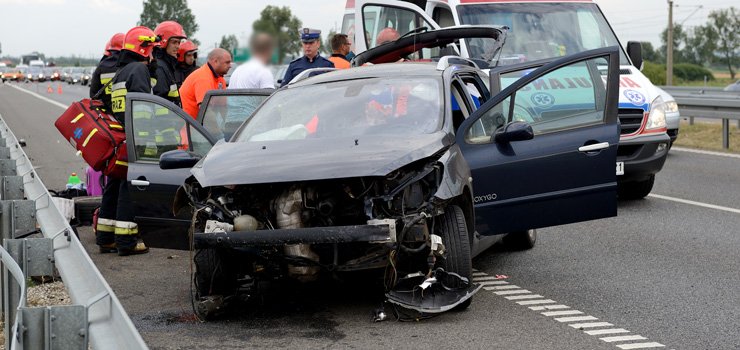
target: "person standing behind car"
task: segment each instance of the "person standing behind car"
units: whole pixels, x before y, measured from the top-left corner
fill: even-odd
[[[226,88],[226,84],[223,76],[227,73],[231,66],[231,54],[227,51],[221,48],[216,48],[209,54],[207,64],[199,68],[190,75],[184,82],[180,90],[182,99],[183,109],[192,117],[196,120],[200,109],[200,106],[207,91]]]
[[[133,206],[128,189],[127,180],[109,177],[104,191],[96,229],[97,233],[96,242],[101,253],[117,252],[121,256],[146,253],[150,250],[142,242],[138,242],[138,225],[133,221],[134,217]],[[150,66],[152,59],[152,49],[157,43],[157,37],[151,29],[144,27],[135,27],[127,32],[124,39],[117,75],[112,79],[111,105],[114,116],[124,127],[125,119],[126,99],[129,92],[152,93],[151,71],[156,67]]]
[[[200,67],[197,64],[197,46],[191,41],[186,41],[181,43],[178,52],[178,62],[175,68],[175,79],[177,82],[179,88],[188,76],[197,69]]]
[[[117,65],[120,55],[120,51],[123,45],[125,34],[123,33],[116,33],[108,42],[104,53],[105,55],[100,61],[91,79],[89,95],[92,98],[113,78],[117,69]],[[98,99],[102,101],[105,107],[109,111],[111,111],[111,84],[108,84],[104,93],[99,94]]]
[[[260,33],[253,36],[250,42],[250,50],[252,57],[244,64],[237,67],[231,76],[228,89],[257,89],[274,88],[274,77],[267,65],[270,61],[273,55],[275,45],[273,40],[268,34]]]
[[[172,102],[179,107],[181,107],[181,101],[177,83],[175,79],[175,67],[177,63],[177,57],[180,46],[181,40],[186,39],[186,35],[181,25],[173,21],[164,21],[158,25],[154,31],[155,35],[160,37],[159,46],[154,48],[154,55],[157,60],[157,81],[154,87],[154,94],[164,98]]]
[[[348,54],[349,54],[352,43],[346,34],[340,34],[335,34],[331,39],[331,46],[333,53],[328,59],[333,62],[335,67],[339,69],[345,69],[350,68],[350,63],[346,56]]]
[[[287,68],[280,87],[282,87],[288,84],[295,77],[305,70],[315,68],[335,68],[334,63],[319,55],[320,39],[321,31],[317,29],[303,28],[299,30],[301,37],[302,44],[303,56],[291,62]]]

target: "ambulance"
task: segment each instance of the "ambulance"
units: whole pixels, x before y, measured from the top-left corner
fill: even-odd
[[[347,0],[341,31],[352,38],[353,52],[358,53],[412,33],[452,26],[471,25],[503,25],[509,28],[504,46],[492,57],[488,38],[461,39],[453,53],[427,48],[410,59],[433,61],[443,55],[456,54],[474,61],[482,68],[495,68],[496,79],[491,79],[490,94],[495,94],[540,65],[542,61],[599,48],[621,45],[598,5],[594,0],[422,0],[410,1],[388,0]],[[653,85],[641,72],[643,61],[641,43],[630,41],[620,52],[620,86],[619,117],[621,128],[616,167],[619,198],[624,199],[643,198],[651,192],[656,175],[664,165],[671,142],[677,135],[678,108],[672,97]],[[574,99],[583,81],[577,76],[564,76],[532,84],[531,100],[539,109],[546,110],[558,99]],[[666,121],[667,116],[676,122],[669,138]]]

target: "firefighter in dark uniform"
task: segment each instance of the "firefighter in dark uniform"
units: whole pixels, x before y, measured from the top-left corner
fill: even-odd
[[[124,33],[116,33],[110,40],[107,45],[104,53],[105,55],[100,61],[91,79],[89,96],[93,99],[97,93],[113,78],[117,69],[117,65],[120,55],[120,51],[123,45],[123,42],[125,35]],[[111,84],[108,84],[105,90],[105,92],[100,94],[97,99],[101,100],[108,111],[111,111]]]
[[[147,253],[149,249],[142,242],[138,242],[138,226],[134,221],[133,204],[129,193],[126,179],[118,179],[109,177],[103,195],[97,226],[96,244],[100,245],[100,253],[117,252],[120,256]],[[129,92],[152,93],[152,83],[150,70],[154,68],[150,66],[152,50],[159,40],[151,29],[144,27],[135,27],[127,32],[125,36],[118,67],[118,74],[112,80],[111,105],[113,114],[123,126],[125,121],[126,97]]]
[[[199,68],[197,64],[197,46],[191,41],[182,42],[178,51],[178,64],[176,65],[175,78],[179,88],[187,77],[193,72]]]
[[[181,103],[178,89],[178,85],[175,76],[175,67],[178,63],[177,58],[178,51],[182,40],[186,39],[186,35],[181,25],[173,21],[164,21],[157,26],[154,31],[155,35],[160,37],[159,47],[155,47],[154,52],[154,56],[157,61],[157,80],[153,92],[156,95],[164,98],[172,102],[179,107],[181,107]]]
[[[320,39],[321,31],[317,29],[303,28],[299,30],[301,36],[302,46],[304,54],[305,55],[291,62],[288,67],[282,80],[281,87],[285,86],[287,84],[295,77],[305,70],[315,68],[335,68],[334,63],[327,59],[319,55]]]

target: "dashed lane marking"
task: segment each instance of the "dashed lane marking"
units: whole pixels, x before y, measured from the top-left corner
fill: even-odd
[[[672,197],[655,194],[650,194],[647,196],[651,197],[671,201],[697,206],[708,208],[712,209],[725,211],[733,213],[740,214],[740,209],[731,208],[722,206],[705,203],[688,200]]]
[[[10,85],[11,87],[23,92],[34,96],[45,101],[62,108],[66,110],[69,106],[53,100],[41,95],[29,90],[19,87],[12,85]]]
[[[657,342],[636,342],[647,340],[644,336],[633,334],[627,329],[615,327],[612,323],[600,321],[596,317],[586,314],[582,311],[573,309],[566,305],[560,304],[553,300],[502,280],[497,278],[492,278],[481,271],[475,270],[473,280],[481,284],[485,284],[484,289],[491,291],[495,295],[499,295],[520,305],[528,307],[530,310],[539,312],[543,317],[551,317],[557,322],[566,324],[571,327],[582,331],[586,335],[598,337],[602,341],[614,345],[623,350],[658,348],[666,346]]]
[[[671,150],[674,151],[672,150],[683,152],[688,152],[693,153],[710,155],[735,158],[740,158],[740,154],[735,154],[726,152],[722,152],[703,150],[683,147],[675,146],[673,146]]]

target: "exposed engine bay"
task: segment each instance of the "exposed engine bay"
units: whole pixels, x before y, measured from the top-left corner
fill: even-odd
[[[472,284],[470,266],[460,270],[458,262],[449,262],[462,256],[470,260],[470,251],[463,254],[448,249],[460,249],[459,244],[447,242],[461,237],[449,237],[460,232],[449,232],[445,221],[450,212],[449,201],[434,196],[440,186],[443,171],[440,164],[429,159],[412,163],[383,177],[346,178],[288,183],[256,184],[202,188],[194,178],[188,179],[182,189],[194,207],[192,243],[197,250],[195,258],[196,272],[195,280],[200,312],[206,316],[220,309],[224,299],[239,292],[256,293],[252,287],[261,281],[287,277],[307,282],[330,277],[337,273],[374,269],[383,277],[388,302],[421,313],[439,313],[467,303],[480,286]]]

